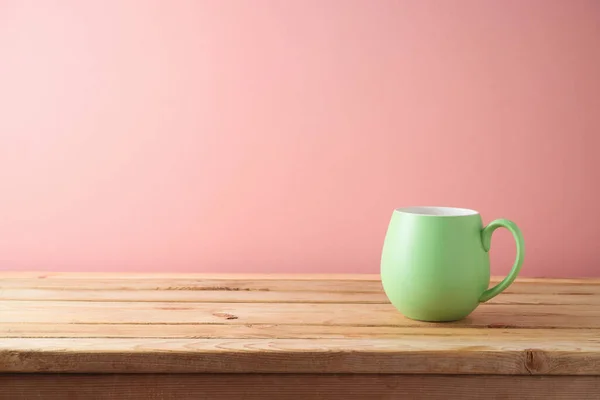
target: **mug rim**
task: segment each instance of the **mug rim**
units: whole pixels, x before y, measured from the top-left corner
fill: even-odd
[[[441,206],[414,206],[410,207],[406,207],[396,208],[394,211],[399,213],[418,216],[429,217],[463,217],[470,216],[479,215],[479,212],[475,210],[464,208]]]

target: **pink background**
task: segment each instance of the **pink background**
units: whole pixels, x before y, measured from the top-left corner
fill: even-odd
[[[393,208],[414,205],[462,206],[479,210],[486,222],[499,217],[512,218],[523,229],[527,246],[525,276],[599,276],[600,92],[600,3],[596,1],[390,1],[380,0],[46,1],[0,0],[0,269],[33,270],[308,272],[378,272],[381,243]],[[509,233],[500,232],[493,241],[493,274],[506,274],[515,252]]]

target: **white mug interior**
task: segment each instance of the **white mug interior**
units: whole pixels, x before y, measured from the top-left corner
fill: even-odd
[[[397,212],[420,215],[427,216],[467,216],[480,214],[477,211],[464,208],[444,207],[422,206],[417,207],[413,207],[397,208],[396,210]]]

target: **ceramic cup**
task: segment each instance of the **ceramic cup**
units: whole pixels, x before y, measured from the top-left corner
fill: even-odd
[[[384,242],[381,261],[381,278],[386,295],[394,306],[408,318],[424,321],[450,321],[462,319],[472,312],[480,303],[490,300],[504,290],[514,281],[522,266],[525,251],[523,238],[520,230],[511,220],[497,219],[484,227],[479,212],[469,209],[445,207],[410,207],[397,209],[393,213]],[[507,228],[513,235],[516,242],[516,260],[508,276],[497,285],[488,289],[490,281],[490,267],[489,254],[492,232],[501,227]]]

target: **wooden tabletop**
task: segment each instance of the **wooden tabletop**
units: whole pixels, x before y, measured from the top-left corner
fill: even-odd
[[[522,279],[487,304],[483,304],[467,319],[453,323],[425,323],[406,319],[388,304],[377,275],[271,275],[20,273],[0,272],[0,372],[157,373],[328,373],[547,375],[600,375],[600,279],[574,280]]]

